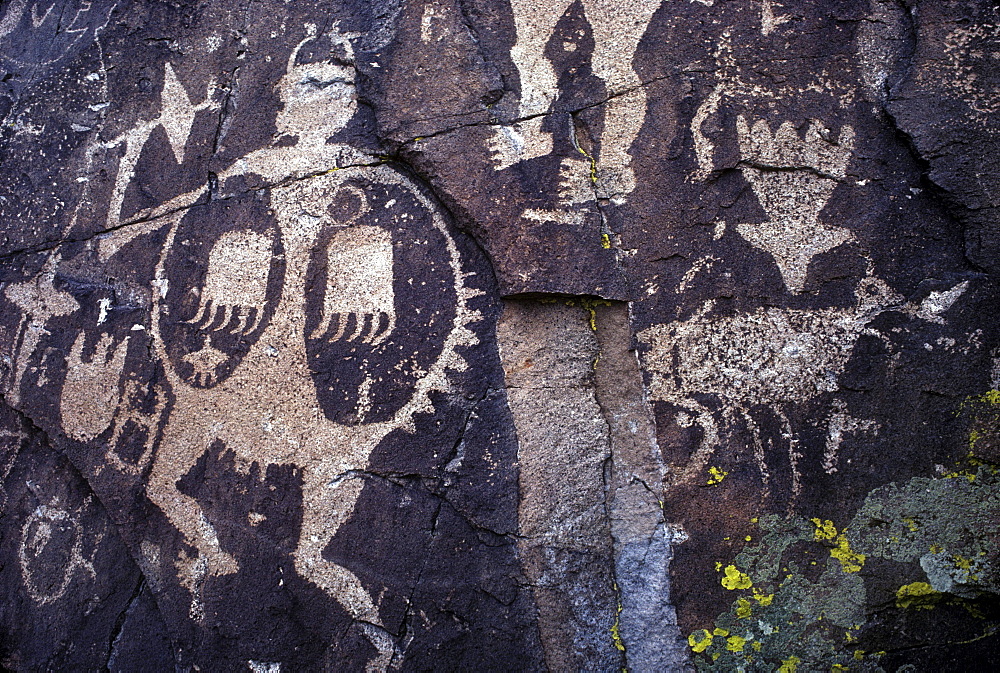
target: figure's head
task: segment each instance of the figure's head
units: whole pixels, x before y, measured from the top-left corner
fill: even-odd
[[[300,142],[324,142],[327,138],[345,127],[356,111],[357,103],[353,49],[347,35],[338,32],[336,24],[328,34],[317,37],[315,24],[306,24],[307,37],[296,46],[289,58],[286,73],[276,86],[283,105],[277,116],[276,123],[278,133],[298,136]],[[304,45],[315,40],[329,40],[330,46],[328,57],[321,61],[297,65],[296,61]]]

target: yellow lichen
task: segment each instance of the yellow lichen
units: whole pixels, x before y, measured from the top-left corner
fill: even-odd
[[[717,485],[720,483],[728,476],[729,472],[713,466],[708,469],[710,476],[706,485],[713,486]]]
[[[753,594],[753,598],[758,601],[761,606],[769,606],[773,601],[774,597],[773,593],[765,595],[760,591],[754,587]]]
[[[751,643],[751,647],[757,652],[761,651],[763,644],[759,641],[755,641]]]
[[[589,322],[590,326],[593,331],[597,331],[596,318],[596,307],[601,306],[612,306],[611,302],[605,300],[582,298],[580,301],[582,307],[589,312]],[[570,305],[574,305],[569,302],[566,302]]]
[[[735,613],[738,619],[742,619],[749,618],[752,614],[751,602],[744,598],[739,598],[737,601],[737,607]]]
[[[932,609],[941,596],[929,583],[923,582],[915,582],[899,588],[896,593],[896,603],[897,607],[905,609]]]
[[[601,233],[601,245],[603,249],[611,249],[611,244],[610,237],[605,233]]]
[[[699,653],[703,652],[711,646],[713,639],[712,633],[705,629],[701,629],[700,632],[695,632],[688,636],[688,641],[689,645],[695,653]],[[704,634],[703,637],[698,637],[699,633]]]
[[[728,636],[730,632],[727,630],[720,627],[716,627],[713,631],[713,635],[723,637]]]
[[[614,645],[618,650],[624,652],[625,648],[623,641],[620,634],[620,617],[616,616],[615,621],[610,630],[611,632]]]
[[[838,532],[832,521],[828,520],[822,520],[818,518],[813,518],[809,520],[815,525],[814,540],[818,541],[829,540],[834,540],[837,536]]]
[[[859,661],[863,660],[865,653],[863,650],[855,650],[853,654],[854,659]]]
[[[740,636],[734,635],[727,638],[726,650],[733,652],[742,652],[746,643],[746,639]]]
[[[988,391],[979,398],[979,402],[980,401],[992,404],[1000,404],[1000,390],[993,389]]]
[[[836,547],[830,551],[830,555],[841,563],[844,572],[851,573],[860,571],[865,563],[866,555],[855,552],[851,548],[845,532],[836,537]]]
[[[782,663],[778,670],[779,673],[795,673],[797,670],[797,664],[801,662],[801,659],[793,655],[787,659],[782,661]]]
[[[734,590],[747,589],[752,587],[752,583],[748,575],[742,572],[732,564],[725,568],[725,577],[721,580],[721,584],[728,590]]]

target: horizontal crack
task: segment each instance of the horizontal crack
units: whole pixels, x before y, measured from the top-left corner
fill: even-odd
[[[147,210],[148,214],[102,229],[80,238],[64,238],[0,254],[0,260],[8,260],[18,256],[45,252],[68,244],[86,242],[126,228],[151,223],[206,204],[203,200],[196,200],[189,203],[164,209],[163,205]],[[274,189],[322,176],[338,171],[352,168],[373,167],[385,164],[387,160],[382,158],[373,158],[372,163],[356,163],[298,176],[291,176],[273,183],[266,183],[249,190],[244,190],[221,195],[213,200],[228,200],[240,197],[261,189]],[[207,179],[202,187],[197,190],[208,195],[211,180]]]

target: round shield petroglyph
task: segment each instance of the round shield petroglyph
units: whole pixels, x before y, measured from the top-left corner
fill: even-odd
[[[160,330],[172,368],[184,382],[197,388],[211,388],[230,375],[263,332],[275,309],[284,275],[281,235],[266,202],[255,196],[211,202],[203,207],[194,208],[181,219],[165,263],[167,291],[161,306]]]
[[[411,397],[414,384],[441,354],[445,338],[456,316],[456,275],[449,263],[445,232],[437,226],[433,212],[420,200],[413,187],[390,172],[378,172],[298,187],[285,198],[306,200],[322,210],[321,232],[310,254],[306,288],[305,332],[308,360],[320,405],[329,419],[346,424],[378,422],[391,418]]]

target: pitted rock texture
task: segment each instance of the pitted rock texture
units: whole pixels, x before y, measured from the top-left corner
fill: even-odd
[[[1000,555],[996,526],[1000,399],[998,146],[1000,8],[988,0],[350,0],[185,2],[14,0],[0,5],[0,576],[0,667],[15,670],[829,670],[888,671],[1000,664]]]

